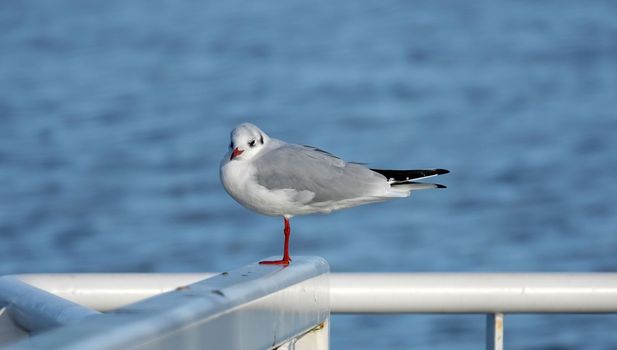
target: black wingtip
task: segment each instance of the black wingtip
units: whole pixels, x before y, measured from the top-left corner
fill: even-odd
[[[370,169],[386,177],[391,182],[408,182],[416,179],[420,179],[433,176],[446,174],[451,171],[444,169],[427,169],[405,170],[374,169]]]
[[[439,184],[435,184],[436,186],[436,188],[443,189],[447,188],[447,186]]]

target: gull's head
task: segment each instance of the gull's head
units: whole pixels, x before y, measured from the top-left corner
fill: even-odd
[[[243,123],[232,130],[230,137],[230,142],[228,155],[229,157],[229,161],[237,160],[238,161],[251,159],[260,152],[269,141],[269,137],[255,125],[248,123]]]

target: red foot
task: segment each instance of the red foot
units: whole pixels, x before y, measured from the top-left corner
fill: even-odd
[[[260,261],[259,264],[270,265],[289,265],[289,264],[291,261],[291,259],[286,259],[288,260],[282,259],[281,260],[267,261]]]
[[[283,257],[281,260],[267,261],[262,261],[258,264],[273,265],[289,265],[291,259],[289,253],[289,246],[290,228],[289,219],[286,217],[284,217],[284,237],[285,235]]]

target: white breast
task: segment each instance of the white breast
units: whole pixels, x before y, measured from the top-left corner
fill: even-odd
[[[317,210],[304,206],[314,197],[314,193],[307,191],[298,191],[291,189],[270,190],[258,184],[254,177],[255,169],[249,161],[226,161],[221,165],[220,172],[221,181],[227,193],[244,206],[259,213],[266,215],[281,216],[285,215],[290,216],[314,212]]]

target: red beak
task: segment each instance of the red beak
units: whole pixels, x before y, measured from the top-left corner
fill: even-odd
[[[240,150],[236,147],[233,151],[230,157],[230,160],[232,160],[236,157],[243,153],[244,151],[245,150]]]

